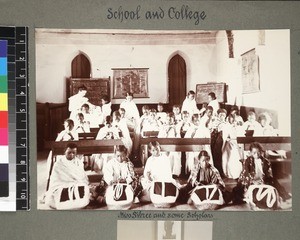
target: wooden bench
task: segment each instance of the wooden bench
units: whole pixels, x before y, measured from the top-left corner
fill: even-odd
[[[88,133],[80,133],[78,134],[79,138],[79,140],[95,140],[96,136],[97,136],[98,132],[90,132]]]

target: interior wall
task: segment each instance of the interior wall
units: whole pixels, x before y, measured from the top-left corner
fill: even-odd
[[[265,30],[265,45],[258,45],[258,30],[251,31],[233,31],[234,37],[234,58],[229,60],[228,53],[228,44],[225,31],[219,31],[216,36],[217,42],[216,46],[217,56],[217,78],[219,82],[226,82],[229,87],[227,94],[229,104],[234,104],[276,110],[278,113],[279,131],[280,135],[290,136],[290,125],[291,119],[290,108],[291,104],[290,99],[290,43],[289,30]],[[241,70],[242,66],[241,55],[254,48],[259,59],[260,91],[256,93],[242,94],[242,74]]]
[[[195,90],[197,84],[216,80],[216,61],[214,52],[215,44],[208,43],[200,44],[182,44],[180,41],[174,42],[170,45],[150,44],[145,44],[131,45],[130,42],[120,45],[101,44],[89,43],[88,34],[84,35],[81,42],[77,40],[72,43],[72,34],[62,34],[50,40],[43,40],[41,32],[38,36],[36,47],[36,97],[37,101],[42,103],[47,102],[61,103],[66,101],[66,78],[71,76],[71,61],[81,50],[90,58],[92,71],[91,77],[113,77],[113,73],[112,68],[149,68],[148,73],[148,80],[149,98],[134,99],[138,103],[152,103],[161,102],[166,103],[168,100],[168,65],[169,61],[175,54],[179,54],[185,59],[187,68],[187,89]],[[112,99],[112,103],[119,103],[123,100],[117,99]],[[156,42],[159,42],[160,37],[158,34]],[[104,37],[99,34],[99,38]],[[112,83],[111,89],[114,88]]]

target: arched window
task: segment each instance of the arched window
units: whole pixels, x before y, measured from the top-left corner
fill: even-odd
[[[90,78],[91,76],[91,65],[89,60],[83,53],[79,53],[72,61],[71,66],[71,77],[74,78]]]
[[[178,54],[177,54],[171,58],[169,62],[168,69],[168,81],[169,99],[169,103],[171,106],[175,104],[182,104],[183,100],[185,99],[187,90],[186,89],[186,64],[184,59]]]

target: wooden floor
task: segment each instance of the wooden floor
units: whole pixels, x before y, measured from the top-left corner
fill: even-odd
[[[38,182],[37,187],[37,191],[38,199],[37,208],[41,210],[52,210],[51,208],[44,204],[41,201],[45,192],[48,175],[47,170],[46,161],[49,151],[45,151],[43,152],[38,152],[37,157],[37,180]],[[134,203],[129,210],[153,210],[160,211],[158,210],[166,211],[164,210],[172,211],[197,210],[193,205],[185,204],[176,204],[169,208],[157,208],[151,203]],[[236,205],[232,204],[224,205],[215,211],[252,211],[248,203]],[[283,179],[279,179],[279,182],[285,187],[288,192],[291,192],[291,178],[290,176]],[[107,206],[103,205],[96,205],[90,204],[84,209],[89,210],[109,210]],[[236,180],[232,179],[224,179],[225,184],[228,191],[232,190],[236,183]],[[291,211],[292,207],[291,203],[283,205],[283,209],[278,211],[287,211],[285,210]],[[139,168],[135,168],[138,173],[143,173],[143,168]],[[180,183],[184,183],[184,179],[178,179]]]

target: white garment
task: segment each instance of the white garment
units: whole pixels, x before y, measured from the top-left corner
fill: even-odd
[[[87,122],[83,121],[85,122],[80,122],[76,124],[74,128],[75,130],[78,134],[81,133],[89,133],[90,131],[90,126]]]
[[[106,117],[111,115],[111,102],[109,102],[109,103],[102,105],[101,110],[102,108],[102,113],[104,121],[105,121],[105,119]]]
[[[246,130],[254,130],[253,136],[263,136],[263,129],[259,122],[255,121],[251,122],[250,121],[246,121],[243,125],[244,134],[245,132],[246,134]]]
[[[79,140],[78,134],[75,130],[74,128],[72,131],[70,131],[64,130],[59,133],[55,141],[75,141]]]
[[[199,113],[199,109],[197,108],[197,104],[195,100],[196,99],[190,100],[187,96],[186,98],[183,102],[181,112],[186,111],[190,114],[191,117],[194,114]]]
[[[103,178],[105,182],[109,185],[116,182],[121,179],[125,179],[127,184],[129,184],[133,181],[133,177],[135,177],[130,174],[132,174],[130,170],[130,163],[132,167],[133,166],[131,162],[125,162],[127,161],[121,162],[119,162],[116,158],[112,158],[114,159],[109,160],[103,169]]]
[[[138,124],[139,122],[140,117],[138,109],[136,105],[133,101],[129,101],[125,100],[120,104],[120,108],[124,108],[125,110],[125,116],[127,119],[131,119],[133,118],[135,120],[135,124]]]
[[[210,133],[209,129],[202,125],[196,126],[193,123],[186,133],[184,137],[185,138],[210,138]],[[195,165],[198,161],[198,157],[199,153],[198,151],[196,152],[186,152],[186,173],[189,173],[193,168],[194,170]],[[210,145],[202,145],[202,150],[203,150],[207,151],[210,157],[210,159],[209,163],[213,166],[213,162]]]
[[[157,121],[158,120],[163,124],[167,123],[166,122],[167,115],[166,112],[157,112],[156,117],[157,117]]]
[[[208,106],[211,106],[213,109],[213,114],[216,115],[218,110],[220,107],[219,103],[217,99],[213,100],[208,103]]]

